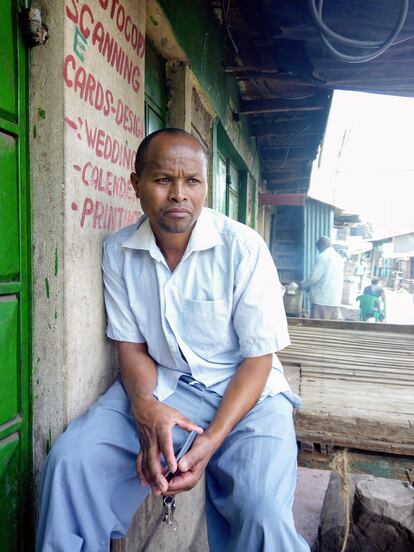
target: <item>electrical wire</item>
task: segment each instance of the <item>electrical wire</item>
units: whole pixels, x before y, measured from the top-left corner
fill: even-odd
[[[318,94],[317,92],[305,95],[299,96],[289,96],[281,94],[280,93],[279,91],[275,91],[269,84],[265,79],[265,76],[263,79],[263,83],[269,92],[281,99],[292,100],[302,100],[314,97]],[[255,82],[256,86],[259,86],[256,84]]]
[[[360,40],[349,38],[337,33],[327,26],[322,17],[322,12],[323,0],[319,0],[318,9],[316,6],[316,0],[308,0],[309,5],[312,17],[319,30],[330,37],[345,45],[362,48],[375,47],[381,47],[384,43],[384,41],[376,41]],[[409,0],[403,0],[402,5],[408,9]],[[411,36],[402,40],[407,40],[413,36]]]
[[[282,169],[286,163],[287,162],[291,147],[294,141],[297,137],[298,136],[310,127],[312,123],[309,123],[304,127],[296,133],[293,135],[288,144],[288,145],[285,156],[283,160],[279,166],[275,169],[274,168],[275,172],[282,170]]]
[[[398,20],[394,28],[386,40],[382,42],[372,41],[362,41],[343,36],[333,31],[326,25],[322,18],[323,0],[319,0],[318,7],[316,7],[315,0],[308,0],[311,15],[323,42],[332,55],[337,59],[349,63],[363,63],[375,59],[389,49],[394,43],[394,41],[399,34],[406,20],[409,6],[409,0],[401,0],[400,11]],[[367,54],[355,55],[344,54],[335,48],[328,39],[326,35],[349,47],[368,48],[377,47],[375,51]],[[400,41],[395,42],[400,43],[413,37],[406,37]]]
[[[234,40],[228,24],[227,18],[228,16],[230,5],[230,0],[227,0],[227,5],[225,5],[225,0],[221,0],[221,5],[223,21],[224,26],[229,39],[238,58],[239,57],[240,58],[238,49]]]

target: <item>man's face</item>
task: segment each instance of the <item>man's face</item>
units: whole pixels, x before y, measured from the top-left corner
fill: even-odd
[[[207,162],[206,157],[200,146],[195,139],[181,135],[159,134],[150,144],[146,152],[144,169],[139,177],[133,173],[131,179],[136,195],[140,200],[143,211],[147,216],[153,229],[171,233],[189,233],[201,212],[206,198],[207,190]]]

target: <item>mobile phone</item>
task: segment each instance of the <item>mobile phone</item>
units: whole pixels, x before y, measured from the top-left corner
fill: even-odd
[[[195,439],[198,434],[196,431],[191,431],[188,435],[182,446],[178,452],[176,456],[176,461],[178,462],[190,449]],[[167,482],[170,482],[176,473],[177,473],[178,469],[173,473],[169,470],[166,475]]]

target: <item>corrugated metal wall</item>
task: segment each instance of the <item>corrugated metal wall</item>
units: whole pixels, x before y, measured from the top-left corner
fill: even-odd
[[[304,211],[304,275],[305,279],[309,275],[316,260],[317,255],[316,242],[321,236],[326,236],[330,237],[332,232],[334,221],[334,207],[309,198],[306,201]]]
[[[334,207],[312,199],[307,198],[304,207],[297,206],[281,205],[273,208],[270,248],[272,255],[278,269],[281,282],[285,284],[294,281],[301,281],[309,275],[317,257],[316,242],[321,235],[331,236],[334,220]],[[310,305],[305,304],[306,311]]]
[[[315,263],[318,253],[316,247],[316,241],[322,236],[326,236],[331,237],[334,221],[334,208],[331,206],[313,199],[307,198],[304,208],[304,279],[310,274]],[[310,303],[309,294],[305,294],[304,309],[306,312],[310,312]]]
[[[304,208],[300,206],[280,205],[274,207],[272,219],[271,242],[271,252],[278,270],[280,280],[284,285],[293,281],[301,281],[303,278],[303,225],[304,227],[303,214]]]

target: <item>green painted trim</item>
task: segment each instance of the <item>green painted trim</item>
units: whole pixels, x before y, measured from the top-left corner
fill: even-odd
[[[253,185],[254,188],[253,193],[253,214],[252,221],[253,225],[252,227],[257,230],[257,226],[258,202],[258,184],[256,180],[252,177],[251,176],[251,181]]]
[[[216,199],[215,195],[217,190],[218,161],[217,131],[219,121],[218,118],[215,118],[212,123],[211,134],[211,145],[212,165],[211,188],[211,192],[209,196],[210,207],[213,207],[216,203]]]
[[[30,7],[31,1],[32,0],[18,0],[18,4],[21,10],[22,9],[28,9]]]
[[[22,286],[20,282],[0,282],[0,295],[12,295],[17,294],[21,292]]]
[[[19,77],[18,112],[20,130],[18,149],[18,163],[20,194],[20,253],[21,265],[20,320],[21,328],[20,339],[21,381],[21,409],[22,423],[21,436],[22,444],[21,449],[22,487],[21,514],[23,533],[21,537],[21,544],[22,550],[29,550],[33,548],[34,532],[34,510],[32,440],[32,409],[31,398],[32,394],[31,383],[32,337],[32,314],[31,307],[32,303],[31,252],[31,210],[29,180],[29,155],[28,86],[28,54],[21,31],[20,21],[17,17],[18,39],[18,73]]]
[[[166,83],[165,62],[158,54],[149,41],[147,41],[146,44],[145,67],[145,102],[151,106],[151,107],[161,119],[166,120],[167,92]]]
[[[233,163],[239,171],[243,171],[247,170],[247,166],[239,153],[229,138],[222,124],[218,122],[217,129],[217,142],[219,150],[225,158],[230,158]]]
[[[248,175],[247,171],[239,171],[239,192],[238,197],[239,195],[238,210],[238,221],[247,224],[248,214],[248,202],[249,198]]]
[[[230,171],[231,159],[228,157],[226,157],[226,215],[230,217],[230,196],[231,178]],[[221,148],[220,151],[222,152]]]
[[[180,0],[178,8],[177,0],[160,0],[161,7],[170,22],[177,41],[190,59],[192,69],[222,122],[226,121],[228,104],[230,100],[238,110],[240,98],[239,91],[235,78],[224,72],[222,62],[226,48],[226,39],[225,34],[213,12],[210,3],[203,0]],[[244,133],[247,138],[247,125]]]
[[[144,109],[145,135],[147,136],[150,132],[150,126],[153,116],[157,117],[161,123],[160,128],[166,127],[167,113],[167,96],[166,83],[165,62],[157,53],[152,46],[150,42],[146,41],[145,72],[145,96]]]
[[[22,417],[18,416],[16,418],[8,422],[2,426],[0,426],[0,439],[3,439],[12,434],[21,431],[23,423]]]
[[[0,117],[0,127],[2,131],[4,130],[8,133],[12,135],[17,136],[21,133],[21,126],[12,122],[5,118],[1,116]]]

